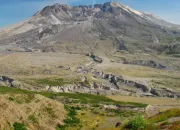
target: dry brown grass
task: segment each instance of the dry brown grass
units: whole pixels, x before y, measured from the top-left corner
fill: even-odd
[[[105,71],[121,75],[125,75],[134,77],[149,78],[175,78],[180,77],[180,75],[177,73],[173,71],[167,70],[163,70],[147,67],[143,66],[131,65],[127,65],[119,64],[118,68],[117,66],[113,67],[109,68],[111,67],[105,69]]]
[[[140,97],[130,96],[126,96],[114,95],[116,96],[112,95],[114,96],[107,96],[110,98],[117,101],[133,102],[140,103],[148,104],[153,105],[178,105],[180,104],[180,100],[176,99],[163,98],[153,97]]]
[[[82,123],[83,129],[88,130],[96,129],[97,130],[117,130],[120,128],[115,128],[116,123],[119,121],[120,121],[120,117],[110,117],[102,115],[95,114],[88,110],[84,110],[79,112],[77,117],[80,118]],[[74,130],[76,130],[75,128]]]
[[[148,119],[150,122],[155,123],[164,121],[169,119],[170,118],[176,117],[180,117],[180,109],[171,109],[169,110],[168,110],[164,112],[162,112]]]
[[[14,122],[24,122],[27,126],[27,128],[32,129],[51,130],[55,129],[56,125],[59,124],[63,124],[63,119],[65,118],[66,112],[64,109],[64,105],[60,103],[44,97],[39,95],[30,95],[18,94],[14,94],[12,95],[0,95],[0,129],[10,129],[12,126]]]
[[[80,65],[82,65],[88,62],[88,60],[86,56],[84,55],[73,54],[61,53],[45,53],[35,52],[29,53],[25,52],[27,53],[20,53],[0,54],[0,70],[1,74],[20,75],[31,75],[46,74],[50,75],[61,74],[68,74],[72,73],[69,71],[65,71],[62,69],[55,67],[57,66],[61,66],[70,67],[73,69]]]

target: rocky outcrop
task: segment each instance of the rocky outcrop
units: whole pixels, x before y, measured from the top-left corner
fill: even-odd
[[[176,98],[180,98],[180,92],[176,92],[167,88],[152,88],[151,91],[152,94],[160,97],[165,97]]]
[[[42,87],[44,86],[38,87],[28,86],[28,84],[23,83],[10,78],[5,76],[1,76],[0,79],[0,86],[6,86],[19,88],[31,90],[36,91],[42,91],[57,92],[76,93],[82,93],[97,94],[104,95],[121,94],[119,93],[128,95],[131,94],[136,94],[146,96],[152,96],[165,97],[176,98],[180,98],[180,92],[177,92],[171,89],[165,88],[152,88],[145,84],[140,83],[130,80],[125,79],[121,76],[119,76],[112,74],[107,74],[103,72],[96,72],[96,78],[100,78],[106,81],[104,82],[89,82],[87,78],[85,77],[82,78],[82,81],[75,82],[71,84],[68,84],[60,86],[50,86]],[[128,88],[132,88],[132,90],[130,89],[126,89],[126,87]]]
[[[125,79],[121,76],[117,76],[113,74],[109,74],[102,72],[93,71],[94,77],[98,77],[108,81],[110,82],[110,85],[107,85],[106,89],[104,88],[102,89],[109,90],[115,90],[120,91],[124,90],[131,93],[138,93],[138,90],[140,93],[138,94],[145,96],[152,96],[165,97],[176,98],[180,98],[180,92],[175,92],[177,91],[166,88],[152,88],[146,84],[139,83],[134,81]],[[125,86],[137,89],[136,91],[125,89],[123,88],[122,90],[121,86]],[[96,86],[96,88],[99,88],[97,84],[94,83],[94,86]]]
[[[92,71],[92,68],[86,67],[78,67],[76,71],[78,73],[84,73],[82,74],[88,73]]]
[[[127,62],[123,63],[125,64],[129,64],[138,65],[152,67],[153,68],[164,69],[168,68],[166,66],[154,61],[150,60],[136,60]]]
[[[166,45],[161,45],[158,49],[159,52],[171,55],[175,55],[176,57],[176,54],[180,54],[180,44],[178,43],[174,43]],[[176,39],[179,43],[180,39],[179,38],[176,38]]]
[[[103,62],[103,59],[97,56],[94,56],[96,57],[92,59],[96,62],[101,63]]]
[[[95,62],[102,63],[103,61],[103,59],[97,56],[92,53],[91,53],[86,56],[90,56]]]
[[[151,88],[146,85],[138,83],[134,81],[122,79],[124,78],[121,76],[116,76],[112,74],[105,74],[105,73],[100,77],[102,78],[109,81],[111,83],[115,86],[116,86],[117,89],[120,89],[122,85],[123,86],[129,86],[134,87],[141,90],[143,92],[150,92]]]
[[[0,85],[7,86],[9,86],[13,87],[13,84],[12,84],[14,80],[8,77],[4,76],[0,76]]]
[[[40,39],[47,36],[54,35],[58,33],[58,27],[55,25],[52,26],[44,29],[43,29],[39,31],[39,39]]]
[[[78,86],[72,85],[67,85],[63,86],[46,86],[46,90],[48,91],[55,92],[75,92],[76,89],[78,89]]]
[[[26,88],[27,86],[23,83],[17,80],[15,80],[6,76],[0,76],[0,86],[5,86],[17,88]],[[31,87],[32,87],[32,86],[31,85]]]
[[[56,86],[48,86],[46,87],[46,91],[55,92],[59,92],[74,93],[83,93],[96,94],[107,95],[111,95],[113,92],[109,89],[111,88],[102,85],[96,84],[91,85],[93,86],[89,86],[81,84],[70,84],[72,85]]]
[[[8,77],[4,76],[0,76],[0,81],[5,82],[7,82],[12,83],[14,80]]]
[[[142,91],[147,93],[151,91],[151,88],[145,85],[137,83],[135,83],[135,87],[142,90]]]

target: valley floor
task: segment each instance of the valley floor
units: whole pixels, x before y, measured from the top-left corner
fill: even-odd
[[[70,130],[75,129],[89,130],[88,129],[106,130],[120,129],[120,128],[124,129],[126,123],[132,119],[136,118],[137,115],[144,115],[145,120],[150,123],[150,116],[154,117],[168,110],[180,109],[180,101],[177,97],[171,98],[156,96],[142,96],[142,90],[126,83],[120,86],[121,92],[113,91],[115,86],[107,79],[100,77],[98,73],[104,73],[105,76],[109,75],[117,77],[122,77],[124,81],[138,83],[153,88],[166,88],[167,92],[175,90],[176,91],[180,90],[180,74],[177,70],[180,62],[178,58],[162,56],[158,56],[144,55],[143,59],[141,54],[134,56],[131,54],[117,53],[113,55],[97,55],[104,61],[101,63],[95,62],[92,57],[81,54],[71,54],[62,52],[60,53],[51,52],[47,53],[39,52],[4,52],[0,54],[0,75],[8,78],[4,81],[0,79],[1,86],[9,86],[13,85],[17,88],[26,89],[24,90],[16,89],[8,90],[0,88],[0,93],[5,94],[6,95],[1,95],[1,105],[7,105],[6,113],[8,113],[12,110],[16,113],[20,113],[17,115],[13,115],[18,117],[17,120],[14,120],[15,117],[9,117],[5,115],[1,116],[1,120],[4,121],[4,125],[0,126],[3,128],[13,128],[13,124],[16,122],[23,123],[28,128],[38,128],[45,122],[41,119],[36,117],[40,109],[38,107],[45,108],[43,104],[54,104],[59,105],[64,108],[56,110],[56,106],[54,107],[52,112],[48,107],[46,112],[52,114],[53,111],[57,112],[59,122],[53,122],[51,129],[61,130],[62,129]],[[126,64],[123,63],[124,57],[126,60],[139,59],[139,58],[144,60],[148,58],[157,62],[157,59],[169,67],[168,69],[164,69],[154,68],[150,66]],[[179,128],[178,120],[179,115],[175,116],[171,114],[171,117],[166,117],[168,123],[172,125],[166,125],[166,129],[174,125]],[[113,89],[104,87],[104,89],[100,91],[103,96],[91,95],[81,93],[85,93],[100,94],[95,91],[98,85],[105,86],[111,86]],[[155,122],[151,127],[155,128],[160,127],[163,122],[161,120]],[[29,105],[37,101],[37,109],[29,107]],[[31,101],[27,100],[26,95],[35,95]],[[120,121],[120,127],[115,128],[115,127]],[[27,112],[29,108],[29,117],[25,115]],[[5,111],[5,109],[1,107],[0,111]],[[53,118],[51,114],[47,120]],[[175,118],[177,119],[173,122],[169,122]],[[78,91],[72,90],[77,87]],[[9,79],[15,80],[11,83]],[[86,86],[82,89],[80,85]],[[40,128],[46,130],[45,126]],[[13,104],[17,109],[12,108]],[[64,122],[64,126],[62,126],[62,122]],[[67,86],[67,89],[62,88]],[[71,93],[76,92],[76,95]],[[60,114],[62,110],[64,113]],[[21,115],[23,119],[21,121]]]
[[[136,96],[138,97],[132,96],[127,96],[115,95],[115,96],[113,95],[111,96],[107,96],[110,98],[114,100],[119,101],[131,102],[142,103],[152,105],[163,105],[161,106],[165,105],[174,106],[179,106],[180,108],[180,99],[163,98],[157,97],[140,97]]]

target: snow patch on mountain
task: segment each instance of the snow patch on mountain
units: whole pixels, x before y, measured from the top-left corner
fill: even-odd
[[[112,1],[111,6],[117,7],[117,6],[126,11],[129,13],[133,13],[141,17],[143,17],[143,13],[142,13],[131,8],[118,2],[113,2]]]

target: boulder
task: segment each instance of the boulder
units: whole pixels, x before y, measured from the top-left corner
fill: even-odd
[[[8,77],[4,76],[0,76],[0,81],[5,82],[7,82],[12,83],[14,80]]]
[[[168,97],[173,98],[177,96],[180,96],[175,94],[177,93],[172,91],[165,89],[167,88],[152,88],[150,92],[154,95],[161,97]]]
[[[150,92],[151,90],[151,88],[142,84],[136,83],[135,82],[135,87],[141,89],[142,89],[143,92]]]
[[[5,85],[12,87],[13,87],[12,82],[15,81],[11,78],[4,76],[0,76],[0,85],[7,86]]]
[[[95,89],[100,89],[100,86],[95,82],[94,81],[92,87]]]
[[[103,62],[102,58],[96,56],[94,59],[94,61],[99,62],[97,63],[102,63]]]
[[[117,122],[115,126],[115,128],[117,128],[121,126],[121,122]]]

